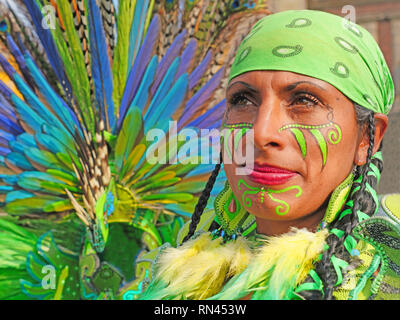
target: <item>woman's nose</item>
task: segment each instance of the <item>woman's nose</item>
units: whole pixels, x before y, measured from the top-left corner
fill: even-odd
[[[279,131],[283,124],[284,116],[283,112],[282,103],[280,99],[274,98],[270,98],[261,105],[258,112],[256,121],[253,127],[254,131],[254,143],[257,148],[262,151],[265,151],[272,148],[277,149],[282,149],[284,146],[284,142],[282,134]]]

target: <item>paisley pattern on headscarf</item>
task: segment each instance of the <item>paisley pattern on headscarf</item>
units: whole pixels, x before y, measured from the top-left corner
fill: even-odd
[[[240,46],[230,72],[229,82],[235,77],[248,71],[263,70],[277,70],[294,72],[316,78],[327,82],[334,86],[352,101],[364,107],[377,113],[388,114],[394,101],[394,84],[383,55],[378,45],[373,37],[366,29],[339,16],[324,12],[311,10],[297,10],[295,11],[286,11],[270,15],[258,21],[242,42]]]

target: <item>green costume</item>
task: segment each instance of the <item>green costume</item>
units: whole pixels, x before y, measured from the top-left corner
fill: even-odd
[[[323,283],[314,269],[309,265],[307,280],[300,272],[306,272],[300,268],[294,271],[277,257],[272,265],[267,259],[258,260],[260,249],[269,252],[262,235],[257,235],[255,218],[241,207],[228,184],[216,199],[214,212],[204,212],[191,240],[176,249],[164,245],[159,251],[154,264],[153,280],[142,296],[143,299],[239,299],[251,295],[251,299],[302,299],[305,291],[320,291],[324,295]],[[230,72],[229,80],[248,71],[263,70],[280,70],[294,72],[323,80],[333,85],[352,101],[373,112],[388,114],[392,106],[394,98],[394,85],[382,53],[372,36],[363,28],[340,17],[322,12],[305,10],[301,11],[288,11],[270,15],[257,22],[240,46]],[[351,213],[354,203],[349,199],[360,187],[351,188],[364,179],[361,175],[354,181],[351,173],[332,194],[327,210],[318,230],[308,244],[309,248],[323,237],[323,231],[329,229],[330,234],[342,240],[350,261],[346,261],[334,254],[329,258],[336,274],[333,296],[338,299],[400,299],[400,193],[379,197],[367,182],[366,190],[375,203],[375,210],[369,216],[360,210],[355,213],[358,223],[349,235],[342,230],[328,227],[334,221],[344,219]],[[307,260],[299,257],[298,264],[314,263],[320,261],[322,253],[326,248],[315,248],[315,256]],[[227,257],[213,265],[215,276],[206,263],[202,269],[194,264],[203,264],[197,257],[208,257],[209,265],[223,254]],[[370,163],[365,172],[379,183],[380,173],[374,164]],[[204,277],[187,286],[181,277],[196,277],[200,272]],[[207,233],[212,221],[216,221],[220,227],[211,234]],[[304,235],[290,233],[285,241],[298,240]],[[379,151],[371,158],[375,161],[383,160]],[[229,205],[234,200],[236,205],[235,212],[229,212]],[[257,194],[266,191],[252,188],[248,193]],[[239,251],[246,252],[241,257],[243,265],[236,267],[240,258]],[[282,257],[286,254],[286,244],[282,242]],[[181,243],[186,228],[176,242]],[[272,243],[277,239],[272,237],[267,239]],[[286,270],[291,270],[294,274],[286,275]],[[236,253],[226,254],[234,249]],[[345,204],[348,209],[341,211]]]

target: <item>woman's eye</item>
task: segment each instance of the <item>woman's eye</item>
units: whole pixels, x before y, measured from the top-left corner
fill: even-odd
[[[320,103],[319,99],[315,98],[314,96],[308,95],[301,95],[303,96],[296,97],[293,103],[295,105],[299,105],[307,107],[311,107],[319,105]]]
[[[232,96],[229,100],[229,104],[233,107],[242,107],[252,105],[254,104],[251,101],[245,94],[240,93]]]

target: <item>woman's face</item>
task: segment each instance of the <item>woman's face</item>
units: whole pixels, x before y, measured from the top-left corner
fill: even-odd
[[[332,191],[349,175],[353,167],[361,136],[352,102],[333,86],[321,80],[290,72],[280,71],[252,71],[238,76],[231,81],[227,90],[227,107],[224,123],[226,133],[224,147],[224,166],[228,180],[236,197],[245,208],[257,218],[257,224],[260,220],[273,221],[291,221],[304,218],[322,208]],[[253,152],[254,156],[248,151],[243,162],[238,155],[245,152],[246,147]]]

